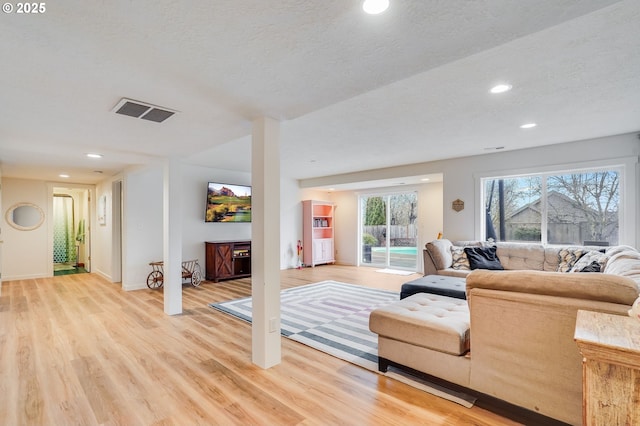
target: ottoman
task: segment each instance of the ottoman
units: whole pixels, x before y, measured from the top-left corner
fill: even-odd
[[[445,296],[466,300],[466,278],[439,275],[428,275],[403,284],[401,288],[400,300],[417,293],[427,293]]]
[[[470,348],[470,316],[467,301],[450,297],[424,293],[418,293],[385,306],[374,309],[369,316],[369,329],[378,335],[378,369],[386,373],[388,366],[402,365],[443,379],[464,386],[469,386],[470,359],[468,355]]]

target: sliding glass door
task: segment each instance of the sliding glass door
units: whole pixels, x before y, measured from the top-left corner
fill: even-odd
[[[391,194],[372,194],[360,196],[360,221],[361,227],[360,231],[361,249],[360,264],[378,267],[416,271],[417,265],[417,192],[406,192]]]

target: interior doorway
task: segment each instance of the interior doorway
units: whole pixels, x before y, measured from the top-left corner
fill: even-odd
[[[64,275],[90,272],[89,216],[90,208],[90,190],[85,188],[72,188],[54,187],[52,205],[52,245],[53,275]]]

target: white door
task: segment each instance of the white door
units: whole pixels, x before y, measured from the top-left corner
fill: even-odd
[[[322,263],[323,259],[323,240],[314,240],[313,243],[313,263],[314,265],[320,263]]]

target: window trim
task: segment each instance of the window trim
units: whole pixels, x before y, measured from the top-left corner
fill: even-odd
[[[496,170],[474,173],[474,200],[476,208],[474,219],[475,239],[480,240],[485,235],[484,210],[484,189],[482,183],[484,179],[491,178],[495,179],[504,178],[512,178],[522,176],[579,173],[606,169],[618,171],[620,176],[619,229],[619,245],[625,245],[636,246],[637,225],[636,220],[636,208],[638,204],[637,189],[637,173],[640,173],[637,169],[638,157],[620,157],[602,160],[542,166],[514,170],[512,169]],[[543,241],[546,246],[546,234],[543,234]]]

